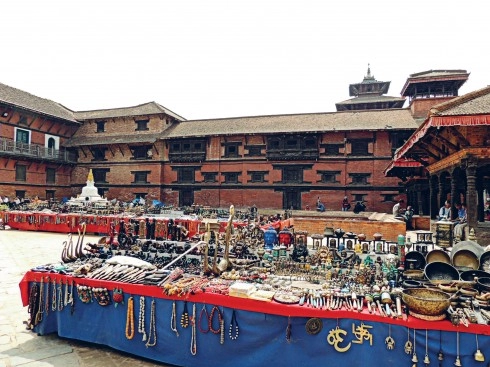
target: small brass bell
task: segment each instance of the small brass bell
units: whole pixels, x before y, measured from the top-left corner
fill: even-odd
[[[444,355],[442,351],[439,351],[438,354],[438,359],[439,361],[443,361],[444,359]]]
[[[460,358],[461,357],[457,356],[455,361],[454,364],[456,367],[460,367],[462,366],[461,363]]]
[[[417,363],[418,361],[418,359],[416,354],[415,352],[413,353],[412,362]]]
[[[478,348],[474,354],[474,357],[475,361],[482,362],[486,361],[485,360],[484,354],[483,354]]]
[[[430,364],[430,360],[428,354],[426,354],[424,360],[424,364],[428,365]]]

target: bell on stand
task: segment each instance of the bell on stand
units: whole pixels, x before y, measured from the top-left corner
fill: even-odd
[[[454,365],[457,367],[461,367],[462,366],[459,355],[456,357],[455,363],[454,361]]]

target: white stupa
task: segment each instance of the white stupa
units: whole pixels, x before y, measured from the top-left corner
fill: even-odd
[[[94,184],[94,179],[92,169],[90,169],[87,179],[86,184],[82,189],[82,193],[74,199],[73,197],[66,203],[69,205],[81,207],[79,206],[86,206],[90,205],[102,207],[107,207],[108,203],[107,199],[102,197],[98,194],[98,190]]]

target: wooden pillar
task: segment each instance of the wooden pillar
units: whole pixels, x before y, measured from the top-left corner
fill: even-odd
[[[457,216],[457,211],[455,207],[456,202],[460,201],[459,200],[457,188],[457,176],[455,171],[454,168],[451,172],[451,219],[455,219]]]
[[[477,197],[478,203],[478,207],[477,218],[478,222],[482,222],[485,221],[485,214],[484,210],[485,206],[484,189],[483,184],[483,176],[478,173],[477,172],[476,183]]]
[[[438,197],[437,186],[439,179],[440,178],[436,175],[432,176],[431,175],[429,179],[430,181],[430,214],[431,218],[435,218],[438,214],[439,206],[437,205],[438,201]]]
[[[423,202],[423,197],[421,187],[418,191],[417,189],[417,195],[416,193],[417,199],[418,211],[418,215],[422,216],[424,215]]]
[[[476,183],[477,163],[469,161],[467,165],[466,172],[466,188],[467,186],[466,195],[466,200],[467,212],[468,224],[470,228],[476,228],[478,220],[477,213],[478,215],[478,201],[476,187]]]

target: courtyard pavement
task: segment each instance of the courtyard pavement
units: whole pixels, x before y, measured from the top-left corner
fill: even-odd
[[[27,329],[24,323],[28,318],[27,308],[22,306],[20,294],[19,283],[26,272],[33,267],[40,265],[59,262],[63,243],[67,238],[67,234],[59,234],[44,232],[29,232],[13,230],[0,231],[0,367],[20,366],[25,367],[97,367],[101,366],[108,367],[136,367],[169,366],[129,355],[103,346],[71,340],[61,338],[54,334],[41,336]],[[86,235],[85,242],[96,243],[101,237]]]

